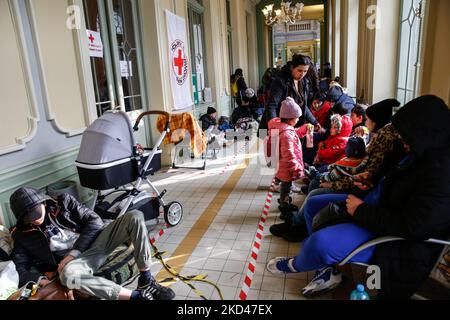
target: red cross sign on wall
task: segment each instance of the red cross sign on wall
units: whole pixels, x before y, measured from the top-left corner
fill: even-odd
[[[92,34],[90,34],[89,41],[90,39],[91,43],[94,43],[95,38],[94,38]]]
[[[174,60],[174,64],[178,69],[178,75],[181,76],[182,74],[182,69],[184,65],[185,59],[183,59],[182,55],[182,51],[180,48],[178,51],[178,57],[175,57]]]

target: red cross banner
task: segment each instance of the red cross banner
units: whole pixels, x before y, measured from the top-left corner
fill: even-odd
[[[187,40],[186,22],[183,18],[178,16],[167,10],[166,11],[166,19],[168,36],[169,52],[169,60],[172,95],[173,97],[173,110],[176,111],[185,109],[192,106],[193,102],[191,89],[190,72],[191,61],[189,59],[189,54]]]
[[[90,57],[94,57],[103,58],[103,46],[100,33],[95,31],[87,30],[87,34],[89,51]]]

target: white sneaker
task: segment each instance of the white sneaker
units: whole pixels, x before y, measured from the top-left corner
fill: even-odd
[[[331,266],[316,271],[315,275],[311,282],[305,287],[301,291],[302,295],[308,298],[310,298],[324,294],[332,290],[338,286],[342,281],[342,275],[340,271]]]
[[[291,187],[291,191],[295,193],[301,193],[301,188],[294,183],[293,183]]]

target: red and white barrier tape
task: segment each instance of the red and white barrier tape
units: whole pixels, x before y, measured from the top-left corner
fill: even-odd
[[[170,226],[166,224],[163,229],[162,229],[158,232],[150,239],[150,243],[153,244],[160,238],[165,234],[165,229],[166,231],[169,227]]]
[[[253,277],[255,272],[256,264],[259,252],[261,248],[261,243],[263,236],[264,229],[273,197],[273,190],[275,179],[272,182],[270,189],[267,196],[258,226],[254,240],[251,253],[250,260],[248,264],[247,272],[245,278],[239,297],[240,300],[246,300],[248,296],[251,286]]]
[[[220,174],[218,175],[223,175],[227,170],[234,162],[239,155],[245,150],[249,143],[247,140],[243,145],[233,157],[225,166],[222,170]]]

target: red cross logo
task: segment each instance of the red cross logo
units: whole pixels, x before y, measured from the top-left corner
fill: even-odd
[[[93,43],[95,39],[91,33],[89,39],[91,42],[92,43]]]
[[[174,60],[174,64],[178,69],[178,75],[181,76],[182,74],[182,67],[183,69],[185,59],[182,58],[182,51],[180,48],[178,51],[178,57],[175,57]]]

